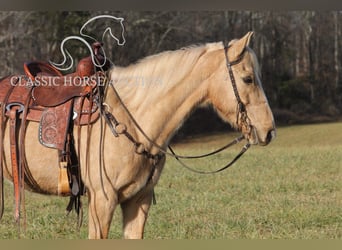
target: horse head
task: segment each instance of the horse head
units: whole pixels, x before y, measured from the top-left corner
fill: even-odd
[[[92,24],[98,23],[97,26],[106,28],[103,30],[102,35],[102,42],[104,42],[104,38],[107,34],[116,41],[117,45],[122,46],[126,43],[125,35],[124,18],[120,17],[116,17],[111,15],[99,15],[89,19],[88,21],[84,23],[80,30],[80,35],[87,38],[94,40],[96,40],[91,35],[87,34],[87,28],[92,27],[91,23]],[[116,25],[120,23],[120,26]]]
[[[229,122],[232,126],[240,130],[251,144],[266,145],[275,137],[276,133],[275,125],[273,115],[268,103],[266,96],[263,90],[260,78],[259,66],[254,52],[249,46],[253,33],[249,32],[241,39],[231,41],[223,50],[216,51],[216,56],[219,60],[219,66],[216,72],[215,76],[211,77],[212,80],[210,84],[209,99],[219,114],[224,120]]]

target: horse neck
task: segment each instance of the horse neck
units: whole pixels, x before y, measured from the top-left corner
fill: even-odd
[[[166,147],[172,136],[194,109],[205,102],[207,97],[208,77],[213,73],[208,71],[208,65],[202,62],[209,60],[206,53],[202,53],[196,60],[189,71],[177,77],[175,81],[167,81],[163,78],[157,78],[163,73],[155,71],[152,75],[144,76],[152,82],[156,80],[150,85],[137,82],[129,84],[127,81],[127,77],[123,75],[117,78],[118,80],[113,82],[121,98],[140,126],[149,137],[157,143]],[[133,125],[130,129],[135,131],[139,141],[144,142],[144,144],[149,145],[148,141],[137,130]],[[107,96],[111,106],[120,105],[116,97],[112,93]],[[182,70],[182,64],[177,62],[177,67],[172,68],[175,75]],[[121,118],[130,124],[130,120],[125,112],[121,112]],[[114,74],[121,74],[120,70]]]

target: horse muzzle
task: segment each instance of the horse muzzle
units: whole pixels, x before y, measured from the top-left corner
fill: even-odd
[[[264,136],[261,136],[257,129],[253,126],[250,126],[250,130],[249,132],[245,134],[245,137],[250,144],[252,145],[256,145],[265,146],[269,144],[276,136],[276,129],[274,128],[272,128],[266,132]]]

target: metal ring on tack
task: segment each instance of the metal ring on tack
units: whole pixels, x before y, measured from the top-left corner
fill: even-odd
[[[103,102],[102,104],[104,112],[105,111],[110,112],[110,107],[107,103]]]
[[[24,111],[24,105],[18,102],[15,102],[7,104],[6,109],[6,111],[9,111],[13,108],[11,107],[19,106],[19,110],[18,108],[17,112],[20,113]]]
[[[127,131],[127,127],[126,125],[122,123],[119,123],[115,125],[115,130],[117,134],[123,134]]]
[[[143,154],[145,152],[145,148],[143,144],[141,143],[136,143],[135,146],[135,152],[138,154]]]

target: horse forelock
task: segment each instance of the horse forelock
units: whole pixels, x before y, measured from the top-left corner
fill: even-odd
[[[251,62],[253,66],[254,74],[258,77],[260,86],[262,85],[261,80],[261,70],[260,65],[258,61],[257,57],[255,53],[250,47],[246,47],[246,52],[249,54]]]

